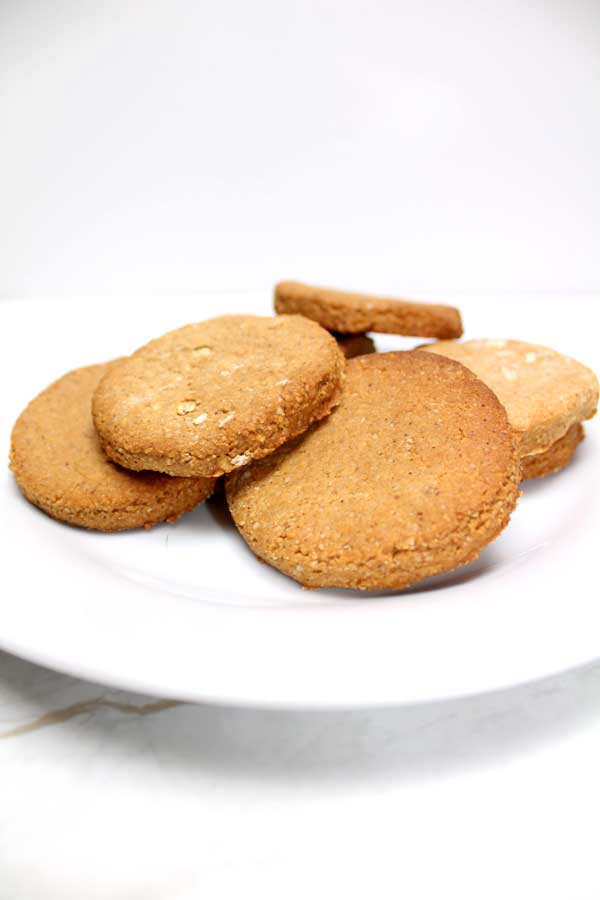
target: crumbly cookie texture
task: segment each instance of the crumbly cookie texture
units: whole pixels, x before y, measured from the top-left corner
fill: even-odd
[[[54,518],[75,525],[103,531],[118,531],[173,520],[207,498],[213,492],[214,480],[202,478],[172,478],[152,472],[132,473],[121,468],[109,460],[102,450],[92,422],[91,403],[93,393],[103,376],[114,369],[120,361],[74,370],[52,384],[30,403],[17,421],[12,432],[10,465],[21,491],[28,500]]]
[[[329,330],[349,334],[364,333],[369,331],[438,338],[456,338],[462,335],[462,324],[459,310],[451,306],[429,304],[312,286],[292,281],[286,281],[275,285],[274,306],[278,314],[298,313],[314,320]]]
[[[376,352],[376,348],[373,339],[365,334],[343,334],[332,332],[333,335],[346,359],[349,359]]]
[[[150,469],[174,475],[215,477],[245,466],[254,459],[262,458],[330,413],[339,400],[345,373],[345,360],[333,337],[315,323],[300,316],[267,317],[230,315],[179,328],[147,344],[105,376],[93,399],[94,420],[103,448],[112,459],[131,470]]]
[[[578,423],[571,427],[563,437],[556,442],[545,452],[524,457],[521,461],[522,480],[526,480],[543,477],[556,472],[566,467],[573,457],[578,446],[585,438],[584,427]]]
[[[599,386],[595,374],[584,365],[549,348],[516,340],[488,339],[467,341],[463,343],[441,342],[427,346],[424,350],[457,360],[469,368],[494,391],[506,409],[517,440],[521,457],[545,452],[569,431],[573,425],[593,417],[597,411]]]
[[[238,530],[258,557],[308,587],[333,587],[367,589],[400,589],[434,574],[449,571],[470,561],[505,528],[519,495],[520,464],[505,410],[490,389],[462,365],[431,354],[412,351],[369,355],[348,361],[346,384],[339,407],[322,423],[271,456],[226,479],[227,500]]]

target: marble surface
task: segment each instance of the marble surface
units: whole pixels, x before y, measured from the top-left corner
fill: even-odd
[[[0,653],[0,900],[191,900],[198,897],[364,897],[559,898],[590,900],[600,895],[600,871],[597,864],[600,734],[600,664],[508,691],[446,703],[376,711],[332,712],[279,712],[185,704],[105,689]]]

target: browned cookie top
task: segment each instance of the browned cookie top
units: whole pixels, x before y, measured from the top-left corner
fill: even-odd
[[[91,401],[93,393],[102,377],[118,365],[118,361],[87,367],[70,372],[52,384],[30,403],[14,425],[11,443],[11,468],[22,491],[29,500],[54,517],[73,524],[109,531],[146,525],[172,518],[193,507],[212,493],[214,480],[200,478],[188,479],[172,478],[154,473],[131,473],[112,463],[102,451],[92,422]]]
[[[345,361],[333,337],[316,324],[300,316],[266,317],[232,315],[182,327],[146,344],[107,375],[96,392],[93,405],[94,420],[103,445],[110,457],[131,469],[154,469],[176,475],[216,476],[231,471],[268,454],[328,414],[337,403],[344,378]]]
[[[344,333],[381,332],[413,336],[445,338],[455,338],[462,335],[462,325],[460,313],[456,308],[444,305],[435,305],[306,285],[298,282],[289,281],[276,284],[274,306],[278,313],[298,313],[316,321],[327,329]]]
[[[367,355],[348,362],[346,384],[340,405],[328,419],[270,457],[226,479],[228,500],[235,522],[255,554],[308,587],[351,587],[365,589],[402,588],[427,576],[449,570],[475,558],[506,524],[518,496],[519,463],[506,413],[494,394],[465,367],[431,354],[412,352]]]
[[[598,402],[598,380],[591,370],[577,361],[546,347],[515,340],[489,339],[467,341],[463,343],[443,342],[430,345],[425,350],[457,360],[469,368],[494,391],[506,409],[517,439],[521,457],[543,452],[557,441],[576,423],[590,418],[595,414]]]

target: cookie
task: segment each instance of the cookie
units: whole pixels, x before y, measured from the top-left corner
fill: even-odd
[[[449,571],[472,560],[505,528],[519,494],[519,460],[505,410],[491,390],[462,365],[425,352],[396,352],[364,356],[348,361],[346,383],[339,407],[323,423],[269,457],[227,477],[227,499],[235,523],[254,554],[305,586],[369,589],[401,589],[437,573]]]
[[[543,477],[556,472],[566,467],[571,460],[578,446],[584,439],[585,435],[583,427],[579,422],[571,427],[563,437],[556,442],[545,452],[524,457],[521,461],[521,473],[522,480],[526,480]]]
[[[103,531],[118,531],[173,520],[207,498],[213,492],[214,480],[201,478],[172,478],[154,473],[134,473],[124,470],[108,460],[102,451],[92,422],[91,409],[92,395],[102,377],[119,365],[120,360],[74,370],[52,384],[32,401],[18,419],[12,432],[10,465],[21,491],[29,501],[54,518],[75,525]]]
[[[333,337],[315,323],[299,316],[267,317],[231,315],[185,326],[150,342],[109,372],[98,387],[93,402],[94,420],[103,448],[111,459],[133,470],[155,470],[173,475],[215,477],[244,466],[252,460],[262,458],[330,413],[340,397],[346,362]]]
[[[445,342],[429,345],[425,350],[457,360],[469,368],[494,391],[506,409],[517,440],[521,457],[544,453],[565,435],[573,425],[590,418],[595,414],[598,402],[598,380],[592,371],[577,361],[548,348],[516,340],[471,340],[463,343]]]
[[[332,333],[346,359],[349,359],[376,352],[375,344],[369,336],[365,334],[349,334]]]
[[[462,325],[460,313],[456,308],[444,305],[435,305],[312,286],[296,282],[281,282],[275,286],[274,308],[278,314],[298,313],[316,321],[329,330],[349,334],[363,333],[368,331],[440,338],[454,338],[462,336]]]

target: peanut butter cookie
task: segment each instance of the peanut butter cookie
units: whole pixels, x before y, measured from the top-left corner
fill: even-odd
[[[264,457],[329,413],[339,400],[345,372],[345,360],[333,337],[315,323],[300,316],[267,317],[230,315],[182,327],[150,342],[109,372],[99,385],[93,400],[93,416],[102,446],[111,459],[133,470],[152,469],[173,475],[216,477]]]
[[[277,314],[298,313],[316,321],[329,330],[344,333],[384,332],[403,335],[442,338],[454,338],[462,336],[462,324],[459,310],[451,306],[421,303],[400,299],[394,299],[307,285],[297,282],[290,281],[277,284],[275,288],[274,305]]]
[[[422,349],[459,361],[470,369],[493,390],[505,407],[517,440],[520,456],[525,457],[546,452],[576,424],[593,417],[597,410],[599,385],[597,378],[591,370],[577,361],[546,347],[515,340],[471,340],[463,343],[446,342],[434,343]]]
[[[556,472],[566,467],[573,457],[578,446],[584,439],[585,435],[583,426],[578,423],[571,427],[563,437],[556,442],[545,452],[524,457],[521,461],[521,474],[522,480],[526,480],[543,477]]]
[[[349,359],[376,352],[376,348],[373,339],[365,334],[348,334],[332,333],[338,344],[346,359]]]
[[[120,361],[73,370],[52,384],[30,403],[14,425],[11,443],[11,468],[22,492],[28,500],[54,518],[75,525],[103,531],[118,531],[173,520],[207,498],[213,492],[214,480],[202,478],[174,478],[149,472],[131,473],[109,461],[101,449],[92,421],[91,410],[92,395],[102,377],[116,367]]]
[[[505,528],[518,496],[520,465],[507,415],[494,393],[466,368],[450,360],[418,351],[366,355],[348,362],[346,384],[340,404],[329,418],[269,457],[227,477],[227,499],[237,528],[257,556],[306,586],[370,589],[401,589],[428,576],[454,569],[474,559]]]

